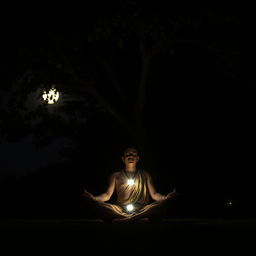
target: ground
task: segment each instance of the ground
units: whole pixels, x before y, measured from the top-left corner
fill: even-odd
[[[96,255],[103,252],[109,254],[126,254],[149,253],[156,252],[157,256],[162,254],[162,252],[170,252],[170,254],[175,251],[184,252],[202,252],[206,255],[212,252],[221,253],[225,251],[229,253],[241,251],[244,255],[246,251],[253,252],[255,243],[256,219],[230,219],[176,218],[171,218],[159,223],[114,224],[104,223],[97,219],[72,219],[24,220],[20,219],[1,221],[0,224],[2,238],[2,244],[8,245],[9,251],[18,247],[20,252],[34,252],[36,256],[38,251],[48,251],[62,253],[70,251],[74,255],[78,254],[81,249],[86,255],[88,250],[93,250]]]

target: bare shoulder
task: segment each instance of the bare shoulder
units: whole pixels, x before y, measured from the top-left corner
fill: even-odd
[[[115,179],[119,177],[120,177],[121,173],[121,171],[116,171],[118,172],[113,172],[111,175],[111,179]]]

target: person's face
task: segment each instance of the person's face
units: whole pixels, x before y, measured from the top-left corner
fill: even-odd
[[[132,164],[136,165],[139,159],[138,153],[136,149],[135,149],[130,148],[126,150],[123,157],[122,158],[122,159],[125,164],[126,165],[130,165]]]

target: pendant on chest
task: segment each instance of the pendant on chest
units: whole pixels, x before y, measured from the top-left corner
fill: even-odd
[[[129,186],[133,186],[135,184],[135,180],[133,179],[128,179],[127,182],[128,187]]]

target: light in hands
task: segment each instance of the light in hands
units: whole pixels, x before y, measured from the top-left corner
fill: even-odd
[[[132,204],[130,204],[126,206],[127,211],[129,212],[133,211],[134,207]]]

